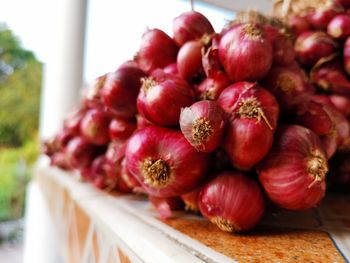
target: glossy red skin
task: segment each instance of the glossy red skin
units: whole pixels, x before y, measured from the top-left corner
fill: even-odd
[[[249,81],[255,81],[260,79],[267,74],[272,64],[273,56],[273,52],[271,43],[265,36],[263,33],[261,37],[251,37],[243,31],[247,24],[244,24],[237,26],[227,32],[221,39],[219,47],[219,58],[226,72],[233,82],[246,80]],[[256,25],[255,27],[259,29]]]
[[[110,119],[108,115],[104,112],[100,110],[96,109],[92,109],[87,111],[83,119],[81,120],[80,127],[82,137],[89,142],[96,145],[104,145],[108,143],[110,139],[109,134],[109,128]]]
[[[227,220],[235,226],[234,231],[245,231],[250,229],[257,225],[264,214],[265,206],[264,196],[258,184],[253,180],[241,173],[237,172],[223,172],[214,179],[204,186],[200,193],[199,200],[199,208],[202,215],[211,220],[216,217],[219,217]]]
[[[339,61],[331,61],[331,62],[323,64],[317,67],[313,68],[310,74],[310,79],[315,83],[321,88],[325,90],[329,90],[334,93],[350,97],[350,82],[347,77],[344,71],[343,67]]]
[[[72,168],[80,169],[90,165],[94,158],[96,150],[95,146],[89,143],[84,139],[81,137],[75,137],[69,141],[66,147],[65,151],[69,164]]]
[[[222,72],[217,72],[216,74],[206,78],[203,82],[196,86],[195,87],[195,91],[198,98],[202,100],[217,100],[222,91],[227,87],[228,87],[231,82],[229,78],[226,73]]]
[[[149,74],[156,69],[163,68],[168,65],[176,62],[176,55],[177,57],[178,48],[173,39],[161,30],[157,29],[148,29],[143,35],[139,51],[137,54],[136,59],[141,69]]]
[[[181,46],[187,42],[193,40],[199,39],[205,34],[210,34],[214,33],[213,27],[207,18],[203,15],[197,12],[193,11],[188,11],[190,12],[185,12],[173,19],[173,31],[174,39],[178,46]]]
[[[350,37],[348,37],[345,42],[344,44],[343,53],[343,59],[344,69],[349,76],[350,74]]]
[[[338,95],[330,95],[329,98],[332,103],[337,109],[339,111],[346,117],[350,117],[350,98],[344,96]]]
[[[223,144],[223,145],[231,160],[232,165],[241,170],[249,170],[261,160],[268,152],[272,145],[274,132],[276,128],[277,122],[279,115],[279,106],[274,96],[266,90],[254,83],[246,82],[239,82],[230,86],[223,91],[219,97],[218,103],[225,112],[230,115],[230,119],[228,122],[228,127]],[[239,117],[236,113],[239,108],[239,103],[244,99],[251,98],[251,97],[255,98],[259,102],[266,117],[271,126],[271,129],[263,119],[263,118],[259,121],[254,118]]]
[[[182,132],[189,143],[200,152],[204,152],[208,153],[213,151],[219,147],[223,139],[226,124],[225,115],[223,111],[218,104],[214,101],[200,101],[193,104],[189,107],[183,108],[180,115],[180,127]],[[208,122],[214,132],[207,139],[200,142],[196,141],[192,134],[192,130],[194,122],[199,119],[203,119]]]
[[[201,192],[202,188],[203,187],[198,187],[192,191],[185,194],[181,195],[181,198],[185,204],[185,210],[195,212],[199,212],[199,206],[198,206],[200,190]]]
[[[172,211],[182,210],[183,208],[183,203],[180,197],[158,198],[160,197],[149,196],[149,200],[155,208],[156,208],[161,219],[167,219],[172,217],[173,216],[173,212]]]
[[[322,58],[328,57],[337,51],[337,46],[333,39],[324,32],[322,31],[306,31],[299,35],[295,42],[295,49],[298,59],[300,63],[306,66],[313,66]]]
[[[137,99],[137,106],[139,114],[152,123],[162,126],[177,126],[179,123],[179,119],[181,108],[189,106],[195,101],[195,95],[193,90],[184,80],[179,77],[159,71],[155,71],[152,75],[157,84],[147,89],[142,88]]]
[[[113,142],[108,145],[108,147],[105,155],[106,157],[106,164],[105,168],[106,170],[107,176],[113,179],[120,176],[122,168],[121,164],[124,158],[125,154],[126,142],[122,143],[118,142]]]
[[[298,16],[293,16],[288,20],[288,24],[295,36],[297,36],[306,31],[308,31],[312,28],[311,27],[309,23],[306,18]]]
[[[128,120],[121,118],[116,118],[112,119],[109,125],[109,136],[112,141],[124,141],[128,139],[136,129],[137,125],[136,120],[132,119],[133,120]]]
[[[221,64],[219,56],[219,46],[221,38],[221,34],[216,34],[211,36],[211,44],[208,48],[207,46],[206,49],[202,56],[202,63],[204,71],[207,77],[213,77],[219,73],[223,72],[223,67]]]
[[[121,68],[114,72],[108,74],[103,89],[101,90],[101,94],[103,102],[107,109],[111,112],[116,116],[127,118],[134,117],[137,111],[136,108],[136,99],[138,95],[141,85],[141,78],[146,77],[146,74],[141,70],[137,68],[133,67],[124,67],[126,68]]]
[[[126,152],[126,165],[129,171],[136,177],[148,194],[159,197],[165,197],[178,196],[194,189],[205,175],[209,164],[207,155],[199,152],[192,147],[187,141],[181,132],[173,130],[151,126],[138,131],[132,136],[127,145]],[[170,169],[171,175],[170,181],[167,185],[158,188],[148,184],[144,181],[144,177],[141,170],[141,165],[146,158],[153,158],[156,160],[161,159],[167,163]]]
[[[295,59],[295,55],[294,48],[292,42],[287,39],[286,36],[280,33],[278,28],[275,27],[270,25],[264,25],[263,28],[267,38],[268,38],[271,43],[273,51],[273,63],[283,66],[283,65],[287,65],[291,64],[294,60]]]
[[[164,73],[176,75],[179,73],[178,70],[177,64],[175,63],[171,63],[173,64],[170,64],[163,69]]]
[[[327,7],[317,9],[313,12],[307,15],[306,18],[313,28],[318,29],[326,29],[330,21],[338,14],[343,11],[343,7],[335,5],[330,5],[332,6],[325,6]]]
[[[350,17],[349,15],[345,15],[341,14],[336,16],[330,21],[330,22],[327,27],[327,33],[334,38],[341,39],[343,39],[349,36],[350,34]]]
[[[310,91],[309,84],[305,76],[302,71],[299,67],[294,68],[286,67],[272,67],[272,68],[266,77],[261,82],[263,86],[276,96],[280,106],[282,112],[289,112],[298,104],[303,102],[308,99]]]
[[[197,40],[198,41],[189,41],[184,44],[180,49],[177,56],[177,66],[179,74],[182,78],[188,81],[190,81],[196,77],[200,75],[203,75],[202,58],[202,49],[203,45],[202,45],[201,41]]]
[[[148,121],[142,116],[138,114],[136,117],[137,121],[137,129],[141,129],[151,125],[153,125]]]
[[[142,186],[136,178],[131,174],[127,168],[126,164],[126,160],[124,157],[123,160],[121,162],[121,177],[123,181],[124,181],[127,186],[135,192],[138,192],[137,189],[142,187]]]
[[[87,110],[88,109],[83,108],[77,109],[79,110],[74,111],[67,116],[64,121],[64,129],[68,130],[71,134],[75,135],[79,135],[80,133],[80,123],[83,117],[84,117]]]
[[[315,94],[313,95],[312,95],[310,99],[313,101],[323,105],[327,105],[334,106],[329,96],[320,94]]]
[[[323,160],[327,160],[323,147],[317,135],[309,129],[296,125],[290,125],[280,128],[276,135],[274,146],[266,158],[262,161],[257,169],[260,181],[269,199],[279,206],[289,210],[299,211],[308,209],[317,206],[324,197],[326,188],[325,180],[314,182],[314,177],[308,173],[307,162],[313,151],[317,151],[321,155]]]
[[[318,135],[321,136],[331,133],[333,127],[333,123],[330,117],[321,104],[313,101],[308,102],[303,104],[298,105],[296,112],[296,119],[297,123],[301,125],[310,129]]]
[[[85,91],[83,97],[83,103],[85,107],[90,108],[95,108],[102,109],[103,105],[101,97],[101,89],[103,88],[107,74],[104,74],[93,81]]]

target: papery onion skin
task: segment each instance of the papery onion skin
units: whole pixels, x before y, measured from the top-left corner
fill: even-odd
[[[75,135],[79,135],[80,133],[80,123],[85,114],[87,110],[88,109],[82,108],[79,109],[74,111],[67,116],[64,121],[64,129],[69,131],[71,134]]]
[[[310,73],[310,78],[317,86],[323,90],[332,92],[338,94],[344,95],[350,97],[350,81],[348,80],[340,61],[335,60],[331,61],[327,61],[324,63],[317,65],[313,67]]]
[[[204,50],[202,50],[202,63],[205,74],[208,77],[212,77],[219,73],[223,71],[223,67],[221,64],[219,56],[219,47],[220,41],[222,36],[219,34],[215,34],[210,37],[211,43],[210,45],[206,45]]]
[[[138,189],[142,187],[142,186],[139,182],[129,171],[126,165],[126,160],[124,157],[123,160],[121,162],[121,177],[128,187],[134,191],[132,192],[138,192]]]
[[[295,106],[307,100],[311,93],[309,84],[305,76],[302,71],[299,67],[282,67],[274,66],[270,71],[266,77],[261,82],[263,86],[276,96],[280,106],[282,112],[287,113],[292,112]]]
[[[162,220],[167,219],[173,217],[173,212],[171,211],[175,211],[182,210],[184,205],[180,197],[161,198],[153,196],[149,196],[149,200],[157,210],[159,215]]]
[[[191,105],[195,100],[195,94],[191,87],[181,78],[175,75],[167,74],[160,70],[156,70],[150,78],[144,79],[140,93],[137,99],[137,106],[139,114],[152,123],[162,126],[178,126],[181,108]]]
[[[123,141],[127,140],[136,129],[137,128],[137,124],[135,119],[128,120],[121,118],[116,118],[112,119],[109,125],[109,135],[111,140],[114,141]]]
[[[328,2],[324,7],[316,9],[314,12],[309,13],[306,17],[313,28],[318,29],[326,29],[330,21],[338,14],[343,11],[343,8],[335,3]]]
[[[63,152],[55,152],[50,158],[50,164],[64,170],[68,170],[72,168],[69,163],[69,160],[67,160],[67,157],[65,153]]]
[[[247,23],[235,27],[228,31],[221,39],[219,47],[219,58],[225,70],[231,79],[231,80],[235,82],[244,80],[253,81],[259,80],[267,74],[272,64],[273,56],[272,46],[269,40],[265,36],[264,32],[258,25]]]
[[[177,66],[179,74],[182,78],[190,82],[204,74],[202,64],[202,48],[203,46],[200,40],[195,41],[189,41],[184,44],[180,49],[177,56]]]
[[[278,28],[270,25],[264,25],[263,29],[265,33],[267,38],[268,38],[272,45],[273,53],[273,63],[277,64],[278,65],[287,65],[291,64],[294,60],[295,58],[295,54],[294,47],[292,43],[286,36],[281,33],[280,32]]]
[[[297,36],[306,31],[309,31],[310,29],[310,25],[306,18],[295,15],[296,16],[292,16],[288,21],[288,24],[295,36]]]
[[[138,95],[141,85],[141,79],[147,76],[142,70],[134,67],[124,67],[126,68],[121,68],[114,72],[108,74],[103,88],[101,91],[101,96],[104,104],[110,112],[119,117],[129,118],[134,117],[137,111],[136,108],[136,99]]]
[[[222,72],[217,72],[216,74],[206,78],[205,80],[195,87],[195,91],[197,95],[198,98],[202,100],[217,100],[222,91],[228,86],[231,82],[229,78],[226,73]]]
[[[343,57],[344,69],[349,76],[350,74],[350,37],[348,37],[345,42],[344,44],[343,53]]]
[[[340,14],[342,15],[338,15],[333,18],[328,25],[327,29],[327,33],[334,38],[339,39],[348,37],[350,34],[350,16]]]
[[[72,168],[82,168],[87,166],[91,164],[95,155],[96,151],[95,147],[82,138],[78,136],[70,140],[67,146],[65,151],[69,164]]]
[[[104,145],[108,143],[110,139],[108,127],[109,127],[110,119],[108,115],[104,112],[100,110],[96,109],[92,109],[87,112],[82,120],[80,125],[81,135],[89,142],[93,144],[100,145]]]
[[[176,75],[179,73],[178,70],[177,64],[175,63],[171,63],[173,64],[170,64],[163,69],[164,73]]]
[[[339,111],[346,117],[350,117],[350,98],[344,96],[338,95],[330,95],[329,98],[332,103],[337,109]]]
[[[296,125],[282,126],[277,133],[273,148],[268,155],[260,164],[257,169],[260,181],[269,198],[276,204],[281,207],[290,210],[299,211],[308,209],[317,206],[324,197],[326,188],[325,179],[328,169],[327,159],[321,143],[316,134],[310,130],[301,126]]]
[[[100,94],[102,87],[103,89],[104,84],[107,74],[105,74],[95,79],[92,83],[85,91],[83,95],[83,105],[88,108],[97,108],[101,109],[103,108],[103,104],[101,98],[101,94]]]
[[[274,132],[276,127],[279,114],[279,106],[274,96],[266,90],[255,83],[245,82],[239,82],[230,86],[223,91],[219,97],[218,103],[225,112],[231,116],[228,122],[228,126],[223,145],[230,158],[233,165],[240,170],[249,170],[261,160],[268,152],[272,145]]]
[[[202,188],[203,187],[199,187],[189,192],[182,195],[181,194],[181,199],[182,199],[185,205],[185,209],[186,211],[195,212],[195,213],[199,212],[199,208],[198,204],[199,200],[199,195]]]
[[[161,30],[157,29],[148,29],[143,35],[139,51],[136,56],[136,60],[143,71],[149,74],[156,69],[164,67],[172,63],[176,62],[176,58],[178,50],[178,48],[173,39]]]
[[[250,229],[257,225],[264,213],[265,205],[263,194],[258,184],[252,179],[238,172],[223,172],[210,182],[204,186],[200,193],[199,200],[199,208],[201,213],[213,223],[217,225],[222,231],[233,232],[245,231]]]
[[[335,41],[323,31],[306,31],[298,36],[295,43],[295,49],[298,59],[300,63],[306,66],[312,66],[316,64],[321,58],[327,57],[331,55],[336,52],[337,46]]]
[[[126,152],[126,165],[128,169],[139,181],[147,192],[151,195],[159,197],[165,197],[178,196],[194,189],[207,172],[208,165],[208,155],[196,151],[187,141],[181,132],[160,127],[150,126],[136,132],[130,139],[127,145]]]
[[[205,34],[210,34],[214,33],[214,29],[208,19],[203,15],[197,12],[193,11],[188,11],[190,12],[185,12],[180,15],[173,20],[173,29],[174,39],[178,46],[182,46],[184,44],[189,41],[199,39]]]
[[[191,145],[199,151],[208,153],[213,151],[218,148],[222,141],[225,129],[225,116],[223,111],[216,102],[212,101],[200,101],[193,104],[189,107],[183,108],[180,115],[180,126],[181,130],[185,137]]]

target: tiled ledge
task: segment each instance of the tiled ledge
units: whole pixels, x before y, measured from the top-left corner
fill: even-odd
[[[332,198],[326,201],[324,205],[318,209],[303,213],[281,213],[271,215],[265,219],[261,226],[252,232],[241,235],[225,233],[219,230],[209,222],[198,216],[180,213],[173,219],[161,221],[148,202],[142,197],[127,195],[109,194],[98,190],[86,183],[79,182],[74,174],[65,172],[48,166],[48,160],[43,158],[37,163],[36,176],[50,208],[50,211],[60,237],[60,243],[67,263],[80,263],[91,262],[95,263],[134,262],[159,262],[163,263],[172,262],[328,262],[346,262],[349,257],[350,245],[350,202],[349,198]]]

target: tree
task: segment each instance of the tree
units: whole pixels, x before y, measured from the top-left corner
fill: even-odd
[[[40,94],[42,74],[42,65],[35,57],[33,53],[22,48],[19,41],[14,35],[11,30],[2,25],[0,28],[0,147],[5,147],[20,146],[36,133],[38,125],[40,98]]]

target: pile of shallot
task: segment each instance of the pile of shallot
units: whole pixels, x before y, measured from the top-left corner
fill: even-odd
[[[161,218],[171,217],[174,210],[186,210],[200,213],[223,230],[232,232],[249,230],[259,223],[264,214],[267,200],[270,206],[296,211],[306,210],[318,205],[324,197],[329,173],[328,160],[340,149],[344,150],[349,148],[349,113],[347,87],[340,85],[348,81],[339,58],[333,54],[339,51],[340,40],[336,40],[321,31],[314,36],[312,31],[300,34],[294,52],[293,41],[287,37],[284,30],[270,22],[258,23],[254,21],[232,23],[217,34],[208,19],[198,12],[191,11],[182,14],[173,20],[173,38],[159,29],[149,29],[143,34],[140,48],[132,61],[125,62],[115,71],[99,77],[84,94],[79,109],[66,118],[62,130],[53,138],[44,143],[44,152],[50,157],[52,165],[68,170],[77,170],[84,180],[101,189],[146,195],[158,211]],[[319,80],[325,85],[327,78],[335,75],[320,74],[326,68],[341,71],[343,78],[340,82],[329,81],[327,92],[320,92],[297,61],[311,68],[312,81]],[[325,55],[334,55],[335,60],[319,61]],[[344,47],[344,60],[350,53]],[[306,39],[310,44],[306,46],[300,42]]]

